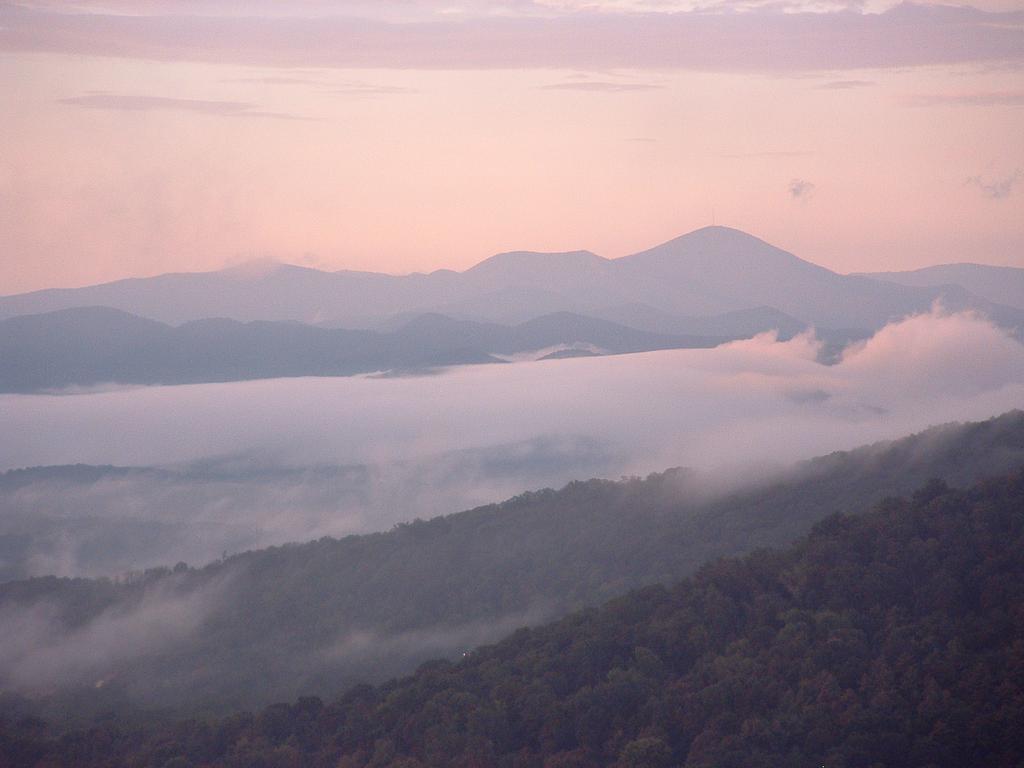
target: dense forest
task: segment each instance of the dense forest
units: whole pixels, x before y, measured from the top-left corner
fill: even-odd
[[[312,697],[218,720],[191,720],[164,728],[137,730],[110,723],[51,740],[38,722],[6,723],[0,733],[0,756],[10,766],[132,766],[345,767],[393,766],[547,768],[713,766],[1017,766],[1024,749],[1024,564],[1024,471],[962,491],[934,480],[907,499],[887,499],[868,515],[828,517],[792,548],[712,563],[673,588],[649,587],[535,630],[522,629],[500,643],[468,653],[458,662],[438,661],[423,665],[413,676],[378,687],[358,686],[330,705]]]
[[[576,482],[561,490],[529,493],[498,505],[400,526],[388,533],[319,541],[242,554],[202,568],[157,569],[121,580],[40,578],[0,585],[0,616],[8,617],[0,710],[15,718],[30,713],[69,727],[81,727],[110,712],[146,718],[218,714],[308,695],[334,696],[357,682],[377,682],[409,672],[431,657],[457,658],[468,649],[646,585],[674,583],[714,558],[792,542],[829,514],[860,512],[888,495],[906,494],[933,476],[959,486],[1024,465],[1024,413],[1016,412],[986,422],[937,428],[908,439],[815,459],[778,478],[756,481],[738,490],[713,492],[690,473],[675,470],[640,480]],[[45,609],[46,619],[18,638],[13,634]]]

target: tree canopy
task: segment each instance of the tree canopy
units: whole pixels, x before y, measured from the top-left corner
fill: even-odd
[[[741,559],[717,560],[672,588],[651,586],[536,629],[520,629],[502,642],[469,652],[457,662],[437,661],[423,665],[414,675],[376,687],[361,684],[330,704],[311,697],[217,720],[195,719],[164,727],[134,728],[112,722],[51,739],[38,722],[7,722],[0,731],[0,757],[11,766],[133,767],[266,766],[555,768],[709,766],[1018,766],[1024,750],[1024,557],[1024,470],[962,491],[932,481],[907,499],[887,499],[867,515],[827,517],[805,538],[784,551],[760,550]]]

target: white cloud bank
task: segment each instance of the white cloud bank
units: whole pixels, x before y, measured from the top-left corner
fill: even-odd
[[[1024,346],[979,316],[935,312],[888,325],[871,339],[847,350],[838,365],[824,366],[815,362],[819,342],[807,335],[779,343],[769,334],[707,350],[680,350],[607,357],[455,368],[436,376],[389,378],[311,378],[128,389],[65,396],[7,395],[0,397],[0,432],[10,437],[0,445],[0,469],[58,464],[164,465],[254,450],[291,464],[388,464],[461,451],[529,442],[541,436],[584,435],[625,447],[639,461],[652,454],[684,464],[717,465],[729,456],[707,453],[707,439],[739,420],[751,432],[745,446],[729,452],[739,458],[797,458],[828,443],[858,441],[882,432],[897,435],[927,423],[984,416],[1024,403]],[[782,418],[792,425],[771,442],[783,441],[783,452],[757,441],[757,424]],[[808,435],[825,422],[834,425],[827,436]]]
[[[135,389],[62,396],[2,396],[0,404],[0,468],[62,464],[173,465],[219,456],[238,456],[238,466],[185,467],[163,477],[144,475],[62,485],[44,479],[0,493],[0,527],[39,538],[31,571],[100,572],[185,560],[197,564],[230,550],[389,527],[396,521],[453,512],[532,488],[588,477],[640,474],[680,465],[711,469],[774,465],[913,432],[941,422],[981,419],[1024,405],[1024,346],[977,315],[934,312],[890,325],[828,367],[815,362],[820,343],[807,334],[782,343],[769,334],[711,349],[458,368],[432,377],[295,379]],[[362,466],[334,474],[314,469],[318,465]],[[89,544],[89,531],[104,531],[105,547]],[[81,562],[81,550],[93,552],[94,561]]]

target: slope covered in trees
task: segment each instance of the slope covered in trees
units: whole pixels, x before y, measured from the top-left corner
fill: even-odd
[[[759,551],[741,560],[716,561],[674,588],[650,587],[539,629],[519,631],[499,644],[478,649],[456,662],[427,663],[410,677],[378,687],[359,686],[329,705],[312,697],[217,721],[192,721],[144,732],[109,724],[51,741],[30,723],[8,724],[0,734],[0,753],[13,766],[267,766],[578,768],[669,768],[673,766],[1016,766],[1024,754],[1024,557],[1024,471],[961,492],[934,480],[906,500],[888,499],[866,516],[830,516],[786,552]]]
[[[154,570],[125,581],[43,578],[0,585],[0,612],[9,631],[0,643],[1,705],[8,711],[34,711],[80,723],[108,711],[226,711],[309,694],[332,696],[357,682],[375,682],[410,671],[429,657],[456,658],[468,648],[494,640],[519,627],[599,603],[642,585],[675,582],[713,558],[791,542],[828,514],[863,510],[887,495],[907,493],[934,476],[963,487],[984,476],[1024,465],[1024,413],[1016,412],[986,422],[937,428],[908,439],[819,458],[777,478],[713,494],[701,480],[681,470],[623,482],[591,481],[524,495],[501,504],[402,526],[387,533],[287,546],[235,556],[201,569]]]

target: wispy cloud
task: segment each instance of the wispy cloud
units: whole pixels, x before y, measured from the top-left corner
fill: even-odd
[[[775,158],[788,158],[806,156],[814,154],[811,150],[783,150],[779,151],[768,150],[764,151],[758,151],[734,153],[725,153],[718,156],[727,159],[752,159]]]
[[[1017,185],[1024,177],[1024,171],[1017,169],[1011,174],[997,178],[985,177],[981,175],[971,176],[965,181],[965,185],[977,188],[984,197],[995,200],[1005,199],[1011,195]]]
[[[488,13],[446,14],[433,7],[428,20],[392,21],[390,16],[342,16],[334,5],[327,15],[289,11],[293,5],[260,3],[255,11],[242,15],[210,13],[156,12],[152,3],[125,3],[121,12],[68,12],[51,4],[26,6],[0,5],[0,50],[49,52],[163,60],[183,60],[285,67],[485,69],[491,68],[654,69],[785,72],[831,71],[940,64],[1024,61],[1024,12],[986,13],[975,9],[905,3],[881,14],[855,11],[813,13],[775,6],[750,8],[739,14],[733,6],[680,12],[673,4],[661,12],[636,13],[626,4],[575,7],[563,12],[556,3],[516,3],[517,14],[491,3]],[[419,4],[386,4],[414,10]]]
[[[908,96],[905,100],[910,106],[941,106],[945,105],[964,106],[1024,106],[1024,90],[1005,90],[1001,91],[983,91],[952,93],[916,94]]]
[[[550,4],[544,0],[474,0],[460,4],[445,0],[248,0],[242,3],[237,0],[15,0],[19,5],[36,9],[131,16],[152,16],[207,18],[261,17],[270,19],[295,18],[319,19],[333,17],[372,19],[393,22],[428,21],[440,18],[492,16],[545,16],[572,11],[571,3],[560,0]],[[592,8],[607,0],[598,0],[598,3],[585,3]]]
[[[226,573],[206,587],[191,588],[184,577],[172,577],[143,590],[137,603],[129,608],[114,607],[100,612],[84,624],[74,625],[57,606],[40,601],[26,605],[4,605],[0,623],[0,674],[6,686],[28,692],[69,683],[102,685],[120,666],[165,650],[195,634],[213,611],[224,602],[235,574]]]
[[[847,90],[873,86],[877,84],[873,81],[863,80],[837,80],[824,83],[816,86],[818,89],[831,90]]]
[[[328,92],[339,95],[362,96],[399,95],[419,93],[418,89],[400,86],[375,84],[361,81],[347,81],[330,88]]]
[[[257,84],[268,85],[299,85],[320,86],[325,84],[325,80],[311,77],[291,76],[274,76],[259,76],[243,77],[226,79],[224,82]]]
[[[241,117],[292,120],[309,120],[310,118],[292,114],[261,110],[254,104],[235,101],[206,100],[170,97],[93,92],[82,96],[59,99],[59,103],[82,108],[103,110],[144,112],[149,111],[180,111],[227,117]]]
[[[653,84],[641,83],[596,81],[575,81],[539,86],[543,90],[556,90],[577,91],[597,93],[614,93],[644,91],[660,89],[664,86]]]
[[[369,96],[419,93],[418,89],[403,86],[379,84],[358,80],[337,80],[333,78],[295,75],[282,76],[266,75],[234,78],[228,79],[223,82],[278,86],[307,86],[333,94]]]
[[[816,185],[804,179],[792,179],[788,186],[788,191],[792,199],[797,200],[805,200],[811,197],[814,193],[816,189]]]

